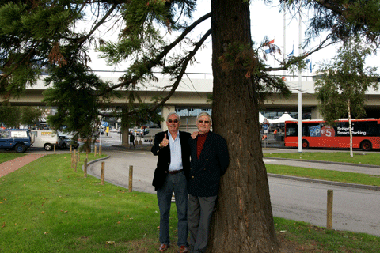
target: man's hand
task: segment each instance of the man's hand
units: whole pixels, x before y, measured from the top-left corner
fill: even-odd
[[[165,137],[164,138],[161,142],[159,146],[161,147],[159,148],[161,148],[165,147],[169,145],[169,140],[166,133],[165,132]]]
[[[196,138],[199,133],[199,131],[196,131],[191,134],[192,139],[196,139]]]

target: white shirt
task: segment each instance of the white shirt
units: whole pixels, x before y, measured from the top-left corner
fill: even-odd
[[[170,156],[170,160],[169,171],[175,171],[183,169],[182,158],[181,150],[180,137],[179,131],[177,131],[177,138],[174,140],[172,136],[169,131],[169,140]]]

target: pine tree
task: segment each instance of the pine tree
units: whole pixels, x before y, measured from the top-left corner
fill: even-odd
[[[211,12],[195,20],[189,20],[197,4],[196,0],[108,0],[103,1],[63,0],[36,0],[31,1],[2,1],[0,5],[0,69],[2,73],[0,81],[0,93],[6,99],[21,92],[29,82],[33,84],[43,72],[50,75],[50,80],[57,81],[56,91],[49,91],[47,102],[63,105],[59,90],[65,90],[64,96],[80,95],[71,108],[62,105],[62,118],[57,120],[58,125],[70,121],[70,113],[77,110],[78,122],[72,121],[75,126],[86,135],[90,126],[82,126],[83,119],[89,119],[87,124],[95,124],[100,98],[118,94],[113,91],[123,88],[132,102],[138,100],[138,95],[133,92],[139,84],[147,84],[157,79],[154,72],[158,70],[172,78],[173,84],[168,95],[159,99],[147,110],[154,114],[175,91],[185,74],[186,68],[194,61],[194,57],[207,39],[212,36],[212,66],[214,78],[213,105],[213,130],[226,138],[231,156],[231,165],[222,180],[219,203],[213,224],[209,252],[278,252],[279,246],[274,231],[267,175],[263,161],[259,133],[259,105],[267,92],[290,93],[282,80],[269,75],[268,71],[285,69],[299,62],[328,43],[333,43],[347,37],[347,33],[356,33],[374,44],[378,43],[380,29],[379,20],[379,0],[352,1],[348,0],[321,1],[281,0],[286,6],[294,7],[294,11],[311,8],[315,10],[308,33],[310,39],[325,31],[330,33],[319,46],[300,56],[288,59],[277,68],[267,65],[262,57],[263,47],[269,40],[253,43],[251,37],[249,13],[250,4],[248,0],[210,0]],[[118,84],[100,82],[87,66],[89,60],[88,47],[95,44],[111,64],[126,62],[130,65]],[[102,25],[113,27],[120,25],[120,33],[117,42],[95,37]],[[197,30],[198,26],[212,19],[209,30]],[[94,21],[81,29],[78,24],[84,19]],[[124,114],[138,114],[138,108],[130,107]],[[200,34],[197,39],[190,39],[190,33]],[[67,68],[69,76],[59,75]],[[114,16],[121,22],[115,22]],[[251,9],[256,4],[253,0]],[[88,105],[89,111],[83,110]]]

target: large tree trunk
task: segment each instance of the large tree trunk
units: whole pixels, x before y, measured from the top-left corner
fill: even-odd
[[[212,224],[211,235],[208,252],[278,252],[278,243],[275,235],[267,174],[263,161],[259,131],[259,111],[255,88],[246,65],[236,58],[239,54],[238,59],[246,57],[252,62],[252,50],[239,53],[241,46],[251,47],[250,21],[249,14],[249,1],[237,0],[212,0],[212,41],[213,47],[212,64],[214,79],[213,103],[212,114],[214,131],[222,135],[227,141],[231,162],[226,174],[222,177],[217,208]]]

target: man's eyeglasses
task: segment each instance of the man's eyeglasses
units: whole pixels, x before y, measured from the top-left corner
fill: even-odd
[[[204,123],[205,124],[209,124],[210,122],[211,121],[206,121],[201,120],[197,121],[201,124]]]
[[[168,119],[168,122],[171,123],[178,123],[178,120],[177,119],[171,120],[173,119]]]

